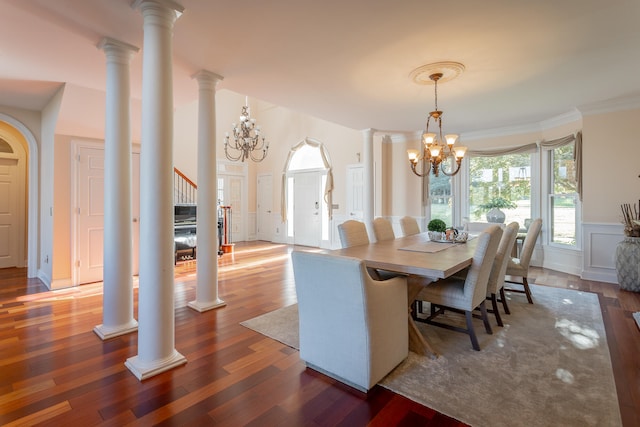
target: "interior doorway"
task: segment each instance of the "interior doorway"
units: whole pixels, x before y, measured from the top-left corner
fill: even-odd
[[[25,198],[26,188],[26,171],[27,153],[21,143],[14,141],[10,138],[4,138],[0,136],[0,268],[17,267],[24,267],[26,258],[25,242],[27,241],[26,226],[26,202]]]

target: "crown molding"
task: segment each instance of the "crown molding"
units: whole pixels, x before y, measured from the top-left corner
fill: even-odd
[[[611,99],[595,103],[587,104],[578,107],[578,110],[584,115],[592,115],[634,109],[640,109],[640,93],[636,93],[631,95]]]

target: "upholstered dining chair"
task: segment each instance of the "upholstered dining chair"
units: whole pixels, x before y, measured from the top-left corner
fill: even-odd
[[[402,231],[404,236],[412,235],[420,233],[420,229],[417,220],[414,218],[409,216],[405,216],[400,219],[400,223]]]
[[[341,243],[343,248],[360,245],[369,244],[370,242],[366,227],[364,223],[356,220],[348,220],[338,225],[338,230]]]
[[[393,230],[391,222],[385,218],[379,217],[374,219],[373,224],[373,229],[375,237],[377,241],[384,241],[391,240],[395,239],[395,234]]]
[[[293,251],[292,258],[299,316],[300,357],[308,367],[321,372],[362,391],[366,391],[371,388],[408,356],[407,287],[405,276],[383,281],[374,281],[366,270],[364,261],[354,258],[321,253]]]
[[[519,258],[510,258],[507,265],[506,272],[506,276],[513,276],[505,282],[512,284],[522,285],[524,289],[515,289],[511,287],[504,289],[513,292],[525,293],[529,303],[533,304],[531,293],[527,278],[530,262],[536,242],[542,226],[542,218],[535,218],[529,227],[521,249]],[[514,281],[512,277],[522,277],[522,282]]]
[[[498,294],[500,297],[500,301],[506,314],[510,314],[509,308],[507,302],[504,292],[504,286],[506,270],[512,249],[515,243],[519,228],[518,222],[511,222],[504,229],[493,263],[487,284],[487,298],[491,303],[492,307],[489,311],[494,314],[496,321],[499,326],[504,326],[498,308]]]
[[[472,261],[465,278],[452,277],[436,281],[424,287],[417,296],[417,300],[431,302],[431,314],[425,319],[419,317],[415,320],[464,333],[469,335],[474,350],[480,350],[473,324],[473,310],[479,308],[486,332],[492,335],[492,331],[489,321],[485,304],[487,292],[487,285],[493,263],[503,232],[499,225],[490,225],[477,238],[477,244]],[[464,312],[466,319],[466,329],[452,324],[439,322],[433,319],[445,312],[445,310]]]
[[[354,220],[348,220],[338,225],[338,230],[341,242],[343,248],[354,246],[370,244],[370,241],[365,224],[362,222]],[[399,276],[401,274],[372,268],[368,268],[370,275],[377,280],[386,280],[390,278]]]

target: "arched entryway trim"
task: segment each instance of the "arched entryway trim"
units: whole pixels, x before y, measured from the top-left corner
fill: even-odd
[[[314,139],[307,137],[292,147],[289,152],[282,172],[281,193],[281,215],[283,224],[287,221],[287,190],[286,192],[287,174],[291,161],[297,151],[306,145],[319,149],[322,159],[324,165],[327,170],[327,176],[324,194],[324,200],[327,205],[329,221],[332,219],[332,201],[333,181],[332,168],[329,155],[327,150],[323,143]]]
[[[38,198],[39,190],[38,180],[39,170],[38,162],[39,156],[37,142],[33,134],[23,123],[11,116],[0,112],[0,120],[12,126],[20,132],[28,143],[28,157],[29,161],[28,174],[28,199],[27,232],[28,236],[27,247],[27,275],[29,278],[37,276],[38,260],[38,222],[39,202]]]

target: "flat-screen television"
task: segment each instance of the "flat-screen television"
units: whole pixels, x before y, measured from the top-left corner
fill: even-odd
[[[190,224],[188,223],[196,224],[196,211],[197,205],[193,204],[178,204],[174,206],[174,224]]]

